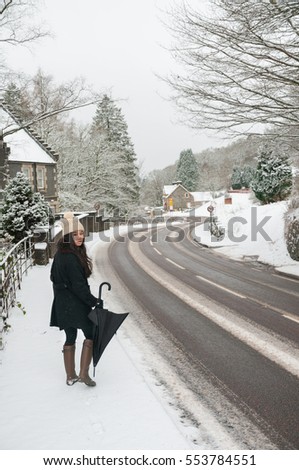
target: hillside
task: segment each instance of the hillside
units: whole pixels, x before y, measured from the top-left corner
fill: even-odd
[[[196,149],[192,149],[198,163],[199,173],[199,184],[198,191],[216,191],[231,188],[231,177],[234,166],[238,166],[242,167],[246,165],[256,168],[256,159],[259,149],[263,142],[262,137],[249,137],[245,138],[241,138],[225,146],[216,148],[209,148],[196,154]],[[158,206],[162,204],[162,196],[163,186],[170,184],[176,179],[176,170],[177,160],[172,164],[163,169],[153,171],[143,179],[141,186],[141,198],[142,204],[153,206]],[[299,152],[295,146],[286,150],[293,166],[299,168]]]

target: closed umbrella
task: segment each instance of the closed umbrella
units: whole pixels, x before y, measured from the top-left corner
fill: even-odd
[[[103,303],[101,296],[103,286],[107,284],[109,292],[111,289],[111,284],[107,282],[102,282],[99,288],[99,295],[98,302],[95,308],[89,313],[88,317],[92,321],[93,325],[93,364],[94,368],[95,368],[106,347],[114,335],[125,319],[129,313],[115,313],[108,310],[104,308]]]

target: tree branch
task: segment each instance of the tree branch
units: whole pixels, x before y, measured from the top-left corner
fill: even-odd
[[[2,8],[0,10],[0,15],[2,15],[5,11],[6,10],[8,9],[11,4],[12,4],[13,0],[4,0],[4,2]]]
[[[185,6],[177,9],[172,14],[175,22],[170,28],[179,39],[177,46],[172,49],[172,53],[182,66],[183,72],[178,75],[174,73],[165,80],[175,92],[172,98],[188,120],[189,125],[196,128],[231,129],[246,125],[274,124],[280,126],[299,127],[299,42],[298,38],[299,16],[299,7],[290,10],[279,8],[275,5],[250,0],[234,2],[227,0],[210,0],[217,9],[213,18],[203,17],[202,13]]]

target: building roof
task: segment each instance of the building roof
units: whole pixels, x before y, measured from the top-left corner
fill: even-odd
[[[9,161],[13,162],[55,164],[58,159],[58,154],[45,142],[29,127],[19,128],[23,125],[20,120],[7,105],[2,102],[0,105],[0,127],[3,129],[4,133],[17,129],[12,133],[7,133],[3,138],[10,148],[10,152],[8,158]]]
[[[165,185],[163,188],[163,196],[168,197],[179,187],[182,187],[184,190],[185,191],[189,193],[189,191],[181,184],[174,184],[170,185]]]
[[[175,184],[169,185],[165,185],[163,188],[163,196],[165,197],[169,197],[178,187],[182,187],[185,191],[193,196],[194,202],[206,202],[214,199],[211,193],[212,192],[204,192],[206,191],[198,192],[191,192],[186,189],[181,183],[177,183]]]
[[[194,201],[197,202],[206,202],[210,201],[214,199],[212,194],[210,193],[212,192],[208,192],[202,191],[204,192],[191,192],[192,196],[194,197]]]

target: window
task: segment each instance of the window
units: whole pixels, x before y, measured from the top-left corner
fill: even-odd
[[[38,167],[37,170],[37,188],[38,190],[42,190],[45,189],[45,168],[41,167]]]
[[[29,165],[22,165],[22,166],[21,170],[31,183],[32,183],[32,167]]]
[[[185,193],[185,198],[189,198],[189,193]]]

